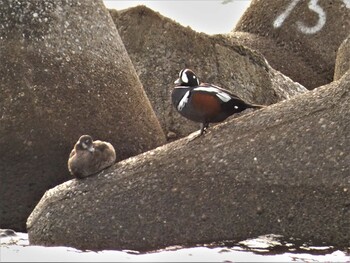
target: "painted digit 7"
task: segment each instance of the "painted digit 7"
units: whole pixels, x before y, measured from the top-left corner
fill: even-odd
[[[292,0],[290,4],[287,7],[285,11],[278,16],[275,20],[273,24],[274,28],[278,28],[281,27],[285,20],[290,14],[295,7],[300,1],[301,0]]]

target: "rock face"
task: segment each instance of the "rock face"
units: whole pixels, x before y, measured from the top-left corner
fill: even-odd
[[[190,142],[182,139],[121,162],[96,176],[81,180],[73,180],[49,190],[44,196],[28,219],[27,224],[30,242],[34,245],[63,245],[86,249],[151,249],[173,245],[191,245],[226,240],[240,240],[270,233],[297,238],[314,243],[348,247],[350,243],[350,192],[349,185],[350,163],[350,135],[349,130],[350,108],[350,73],[347,73],[341,80],[285,101],[214,127],[205,136]]]
[[[333,80],[336,52],[339,46],[348,35],[350,31],[350,8],[349,1],[316,1],[312,0],[304,1],[299,0],[267,1],[262,1],[254,0],[241,19],[232,33],[231,38],[235,44],[236,41],[262,53],[273,67],[306,87],[310,89],[329,83]]]
[[[346,72],[350,70],[350,34],[347,39],[345,39],[339,48],[337,54],[336,63],[335,67],[334,80],[337,80],[341,78]]]
[[[83,134],[90,134],[95,139],[107,140],[113,144],[121,160],[153,148],[165,142],[164,135],[118,34],[108,12],[101,1],[55,1],[51,0],[39,1],[10,1],[0,1],[0,77],[0,167],[1,189],[0,216],[1,228],[10,228],[24,232],[26,219],[45,191],[70,178],[67,167],[68,156],[77,139]]]
[[[194,131],[199,129],[199,125],[189,121],[178,114],[170,102],[170,95],[179,72],[183,68],[191,68],[196,72],[202,82],[214,83],[230,90],[249,102],[269,105],[290,97],[296,94],[307,91],[306,89],[270,67],[266,61],[261,55],[246,48],[239,44],[232,44],[223,36],[209,36],[184,27],[169,19],[143,6],[139,6],[118,12],[111,10],[111,14],[141,81],[163,128],[169,134],[177,133],[177,137],[183,137]]]

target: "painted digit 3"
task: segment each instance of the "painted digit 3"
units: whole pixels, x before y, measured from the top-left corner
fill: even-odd
[[[310,0],[309,4],[308,5],[309,9],[313,11],[318,14],[318,20],[317,24],[311,27],[305,25],[303,22],[297,21],[297,25],[299,30],[303,33],[308,34],[314,34],[322,29],[326,22],[326,14],[322,8],[318,5],[318,0]]]

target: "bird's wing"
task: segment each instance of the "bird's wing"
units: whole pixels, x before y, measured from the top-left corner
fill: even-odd
[[[241,100],[239,97],[224,89],[215,85],[210,84],[206,83],[202,83],[201,85],[193,89],[193,91],[198,91],[211,93],[215,95],[220,101],[224,103],[229,101],[233,99],[236,100]]]
[[[243,102],[247,107],[252,108],[262,108],[266,107],[264,105],[260,105],[248,103],[246,102],[238,96],[234,94],[228,90],[225,89],[215,85],[206,83],[202,83],[199,87],[202,87],[203,90],[207,90],[209,92],[216,92],[218,93],[217,97],[218,96],[225,94],[229,96],[234,100]],[[225,102],[227,101],[221,100]]]
[[[223,88],[216,85],[211,84],[207,83],[201,83],[199,87],[208,88],[212,88],[213,92],[220,92],[228,94],[230,96],[235,99],[242,99],[240,98],[236,95],[232,93],[232,92],[228,90]]]

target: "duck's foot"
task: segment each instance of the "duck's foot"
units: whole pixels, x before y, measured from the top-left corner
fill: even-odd
[[[209,123],[201,123],[200,126],[200,135],[201,135],[205,134],[209,125]]]
[[[187,137],[187,142],[190,142],[196,139],[205,134],[209,125],[210,124],[205,123],[201,123],[200,126],[200,130],[199,130],[195,132],[194,132]]]

